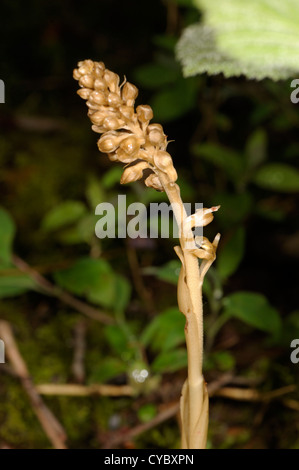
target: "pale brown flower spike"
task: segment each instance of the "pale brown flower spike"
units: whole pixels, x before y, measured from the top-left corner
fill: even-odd
[[[74,78],[79,81],[78,95],[87,101],[88,115],[92,123],[92,129],[102,135],[98,141],[98,147],[101,152],[106,153],[111,161],[117,161],[126,165],[121,178],[122,184],[140,180],[145,170],[149,173],[145,179],[146,186],[166,192],[178,224],[180,244],[174,248],[182,264],[178,284],[178,305],[180,310],[186,317],[185,333],[188,358],[188,376],[182,390],[181,402],[181,423],[182,449],[201,449],[206,447],[208,424],[208,397],[206,384],[202,374],[203,342],[203,322],[202,289],[204,277],[215,258],[220,237],[218,233],[212,243],[204,236],[194,236],[193,228],[206,226],[211,222],[220,206],[201,209],[188,217],[180,195],[180,188],[176,183],[177,175],[171,156],[166,150],[168,142],[162,126],[155,123],[150,124],[154,113],[149,105],[140,105],[134,108],[139,89],[125,80],[120,86],[119,76],[106,68],[103,62],[95,62],[90,59],[78,63],[78,68],[74,70]]]
[[[121,180],[122,184],[138,180],[143,177],[143,170],[151,170],[145,181],[146,185],[160,191],[164,189],[159,177],[160,172],[165,173],[171,182],[176,182],[177,174],[170,155],[166,150],[168,143],[161,124],[149,124],[154,115],[151,107],[147,105],[140,105],[134,108],[135,102],[138,95],[138,89],[126,80],[120,85],[119,76],[106,68],[103,62],[95,62],[91,60],[86,60],[78,63],[78,68],[74,70],[73,77],[79,81],[80,88],[77,92],[81,98],[85,99],[88,107],[88,115],[92,123],[92,130],[103,135],[98,141],[98,147],[101,152],[106,153],[111,161],[117,161],[129,165],[125,170]]]

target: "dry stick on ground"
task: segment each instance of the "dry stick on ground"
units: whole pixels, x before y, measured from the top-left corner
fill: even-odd
[[[74,351],[73,360],[71,368],[74,379],[77,383],[83,383],[85,379],[85,372],[84,361],[86,346],[86,324],[85,320],[81,320],[75,325],[74,332]]]
[[[9,323],[5,321],[0,321],[0,338],[4,341],[6,354],[12,365],[19,379],[31,402],[33,409],[39,420],[47,436],[55,449],[67,449],[65,442],[67,438],[65,431],[59,422],[45,404],[38,393],[30,375],[26,365],[20,353],[13,335],[12,329]]]
[[[36,388],[39,393],[43,395],[62,396],[84,396],[97,395],[114,397],[123,396],[133,396],[135,393],[134,389],[128,385],[121,385],[121,386],[105,384],[95,384],[86,386],[78,384],[42,384],[36,385]]]
[[[31,277],[42,290],[49,295],[57,298],[64,303],[70,306],[81,313],[92,319],[100,322],[106,324],[113,324],[114,320],[106,314],[76,298],[67,292],[54,285],[23,260],[17,256],[13,254],[13,262],[16,267],[21,271],[25,273]]]

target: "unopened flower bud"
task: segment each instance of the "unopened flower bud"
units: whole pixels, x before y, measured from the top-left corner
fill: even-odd
[[[133,157],[135,156],[129,155],[123,150],[119,147],[116,152],[117,158],[119,162],[124,163],[131,163],[137,158]]]
[[[119,83],[119,76],[115,73],[111,71],[106,69],[104,73],[104,79],[110,91],[115,92],[117,91]]]
[[[138,138],[132,135],[121,141],[120,148],[129,155],[132,155],[138,151],[140,147],[140,145],[138,141]]]
[[[88,88],[93,88],[94,80],[94,78],[89,74],[85,74],[87,75],[83,75],[79,80],[79,82],[80,86]]]
[[[101,78],[96,78],[94,82],[94,89],[98,91],[105,91],[107,89],[107,85],[105,81]]]
[[[128,106],[132,106],[134,103],[134,102],[138,95],[138,91],[137,87],[132,84],[128,82],[126,82],[123,87],[122,90],[122,99],[126,102]]]
[[[89,60],[86,60],[79,62],[79,68],[78,70],[81,76],[88,74],[92,72],[94,67],[94,63],[92,60],[88,59]]]
[[[173,162],[171,157],[169,153],[165,151],[159,150],[154,156],[154,163],[158,169],[159,169],[166,173],[169,177],[169,178],[172,182],[176,181],[177,177],[177,173],[173,165]]]
[[[92,124],[91,128],[94,132],[102,134],[102,133],[106,131],[106,129],[101,126],[93,125]]]
[[[107,101],[105,94],[101,91],[93,91],[90,96],[89,101],[92,103],[90,104],[104,105],[108,102]]]
[[[156,146],[160,146],[160,145],[165,143],[166,139],[166,137],[163,131],[163,127],[159,124],[152,124],[147,127],[148,138],[151,144]]]
[[[78,90],[77,89],[77,94],[83,99],[88,100],[89,97],[92,91],[91,89],[87,88],[82,88]]]
[[[145,183],[147,187],[151,187],[159,191],[163,191],[164,189],[158,177],[155,173],[151,173],[145,180]]]
[[[94,73],[97,78],[102,78],[105,70],[105,66],[103,62],[95,62],[94,69]]]
[[[114,130],[118,129],[124,124],[123,121],[122,121],[116,117],[112,116],[106,116],[103,122],[103,127],[104,127],[108,130]]]
[[[119,142],[120,140],[117,132],[113,131],[109,132],[107,132],[99,139],[97,143],[99,150],[103,153],[107,153],[114,152],[117,148],[119,146]]]
[[[134,114],[134,108],[132,106],[128,106],[125,105],[121,106],[119,108],[120,113],[127,119],[132,119]]]
[[[139,180],[143,175],[143,170],[147,168],[148,168],[148,164],[145,162],[139,162],[133,166],[127,167],[124,171],[120,181],[121,184],[126,184],[135,181]]]
[[[108,94],[107,102],[108,100],[108,105],[112,107],[116,107],[120,105],[122,102],[120,96],[116,93],[111,92],[111,93]]]
[[[98,125],[103,125],[103,122],[106,116],[106,114],[102,111],[97,111],[90,115],[89,115],[92,123]]]
[[[140,105],[136,108],[137,116],[138,120],[142,123],[146,123],[150,121],[153,117],[153,112],[152,108],[148,105]]]

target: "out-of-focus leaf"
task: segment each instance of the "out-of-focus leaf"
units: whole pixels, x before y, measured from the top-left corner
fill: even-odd
[[[131,285],[127,279],[123,276],[117,274],[115,278],[115,288],[116,294],[114,303],[113,307],[115,311],[124,312],[129,303],[131,294]]]
[[[10,264],[12,252],[12,245],[16,229],[14,222],[10,215],[4,208],[0,207],[0,266],[6,266]]]
[[[71,292],[77,295],[86,297],[89,301],[109,308],[113,308],[117,298],[116,281],[116,276],[107,261],[101,259],[81,258],[72,267],[59,271],[54,274],[54,278],[58,285]]]
[[[126,373],[127,369],[127,364],[121,360],[113,357],[107,357],[101,362],[99,362],[98,366],[94,368],[91,372],[89,379],[89,383],[104,383],[120,374]]]
[[[240,291],[226,296],[223,300],[225,308],[225,313],[237,318],[258,329],[274,334],[278,334],[281,327],[281,319],[277,310],[270,305],[266,297],[261,294],[252,292]]]
[[[102,186],[106,189],[110,189],[115,185],[120,183],[120,181],[123,171],[122,167],[115,165],[117,166],[112,166],[103,176],[101,180]]]
[[[282,4],[281,0],[253,0],[249,2],[242,2],[238,0],[225,0],[221,2],[210,0],[196,0],[196,4],[204,13],[204,24],[196,24],[186,28],[177,46],[177,56],[182,63],[185,76],[189,76],[205,72],[212,74],[222,73],[226,76],[245,74],[248,78],[261,79],[268,77],[274,80],[284,79],[290,76],[296,76],[299,60],[299,35],[298,31],[299,7],[295,0],[285,0]]]
[[[225,371],[231,370],[234,368],[235,364],[235,359],[233,355],[233,354],[228,351],[215,351],[214,353],[210,354],[206,357],[204,359],[204,364],[203,366],[204,370],[219,370],[224,372]]]
[[[254,177],[255,184],[263,188],[275,191],[284,192],[290,193],[299,191],[299,172],[294,167],[281,163],[270,163],[263,166],[258,169]]]
[[[245,161],[242,155],[239,154],[230,148],[226,148],[222,146],[211,143],[207,143],[205,144],[195,144],[192,148],[192,152],[197,156],[211,163],[217,167],[223,169],[228,177],[229,178],[234,181],[238,180],[240,175],[245,167]]]
[[[211,205],[216,205],[221,204],[221,209],[217,213],[217,221],[223,228],[228,229],[233,226],[242,222],[243,222],[250,212],[252,208],[253,202],[251,194],[248,192],[238,194],[220,193],[216,193],[213,197],[211,201]]]
[[[186,349],[180,348],[179,349],[163,351],[156,357],[152,364],[152,369],[154,373],[162,373],[168,372],[168,373],[177,371],[187,366],[187,353]]]
[[[89,175],[88,181],[86,189],[86,196],[90,206],[93,210],[95,209],[97,205],[106,200],[105,197],[105,193],[102,187],[102,183],[101,180],[93,175]]]
[[[181,262],[178,260],[174,259],[159,267],[154,267],[154,266],[143,269],[143,273],[145,274],[154,275],[160,280],[171,283],[172,284],[177,285],[179,275],[181,266]]]
[[[181,76],[181,71],[176,67],[171,67],[167,64],[154,63],[150,63],[138,67],[134,72],[135,81],[145,88],[152,89],[160,88],[164,86],[174,82]]]
[[[80,219],[87,211],[86,206],[82,202],[73,200],[69,200],[60,203],[48,212],[45,216],[42,222],[42,227],[45,231],[49,231],[49,232],[57,230],[72,224]]]
[[[3,275],[0,271],[0,298],[12,297],[23,294],[29,290],[36,288],[36,284],[31,278],[26,275],[21,274],[19,275]]]
[[[108,325],[110,326],[106,326],[104,332],[109,344],[117,354],[121,357],[126,356],[127,361],[128,340],[127,336],[123,330],[117,325]]]
[[[245,151],[247,159],[247,163],[249,168],[254,168],[260,165],[267,157],[267,135],[263,129],[258,129],[252,133],[248,139],[245,147]]]
[[[154,352],[169,350],[177,346],[185,341],[184,329],[185,323],[185,318],[176,306],[157,315],[145,329],[142,334],[140,339],[143,345],[147,347],[148,345]]]
[[[138,411],[138,417],[141,422],[145,422],[144,423],[149,421],[155,417],[157,413],[157,406],[151,403],[147,403],[147,404],[141,406]]]
[[[243,226],[237,228],[225,244],[220,249],[217,255],[217,270],[220,276],[224,279],[232,275],[237,269],[239,265],[243,258],[245,246],[245,230]]]
[[[156,93],[150,103],[153,109],[155,118],[158,121],[162,121],[167,122],[181,117],[195,107],[198,87],[197,81],[193,79],[189,79],[187,80],[182,78],[181,80],[177,80],[174,84],[170,85],[166,88]]]

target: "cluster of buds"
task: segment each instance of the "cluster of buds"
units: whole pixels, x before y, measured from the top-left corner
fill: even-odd
[[[162,126],[154,123],[150,124],[153,114],[152,108],[147,105],[140,105],[135,108],[135,102],[139,90],[132,84],[126,81],[120,84],[119,76],[106,68],[103,62],[95,62],[91,60],[85,60],[78,63],[78,68],[74,70],[73,76],[78,81],[81,88],[77,92],[81,98],[85,99],[88,107],[88,115],[92,123],[92,130],[102,135],[98,141],[98,149],[107,155],[111,161],[117,161],[126,164],[121,180],[122,184],[136,181],[142,178],[144,170],[149,170],[145,180],[147,186],[163,192],[164,188],[160,178],[161,172],[166,175],[169,182],[173,183],[177,180],[177,175],[171,156],[166,150],[168,142]]]

